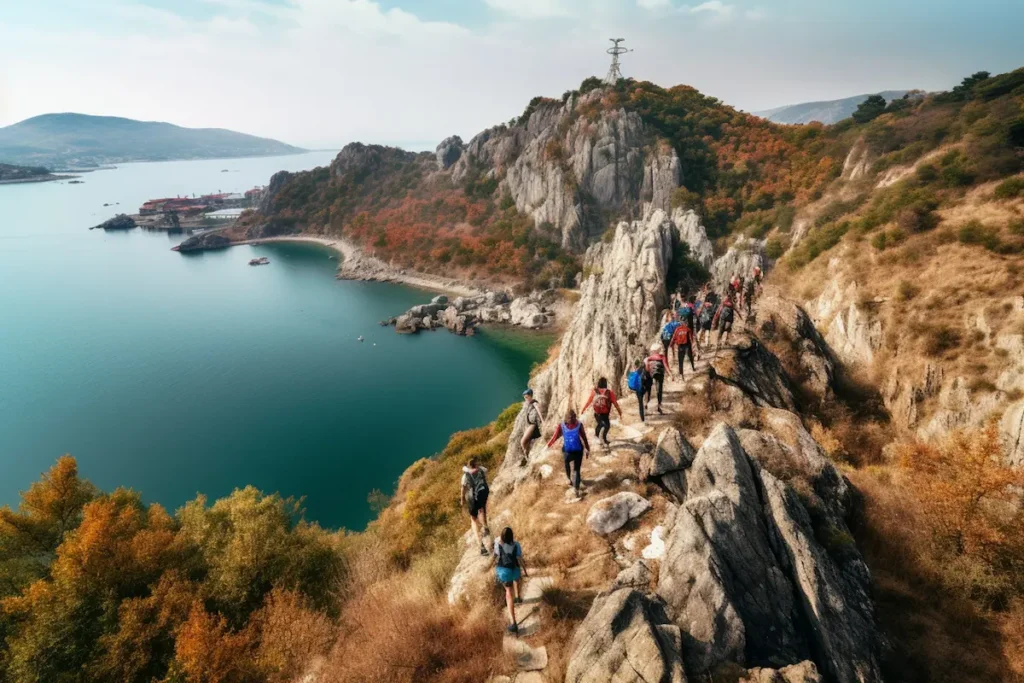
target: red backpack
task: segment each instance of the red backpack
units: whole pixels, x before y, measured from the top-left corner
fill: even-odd
[[[607,389],[595,389],[595,395],[592,403],[595,414],[606,414],[610,413],[611,407],[611,400]]]

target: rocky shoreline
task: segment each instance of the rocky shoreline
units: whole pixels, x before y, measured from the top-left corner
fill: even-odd
[[[504,291],[489,291],[473,297],[460,296],[451,300],[445,295],[436,296],[428,303],[415,306],[402,315],[381,321],[381,326],[393,326],[398,334],[413,334],[423,330],[447,329],[456,335],[469,336],[474,334],[476,326],[482,323],[493,323],[504,324],[536,330],[546,327],[555,320],[556,314],[552,307],[557,296],[554,291],[548,290],[517,298]]]

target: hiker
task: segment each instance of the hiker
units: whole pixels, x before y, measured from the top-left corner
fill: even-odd
[[[653,385],[657,387],[657,413],[663,414],[662,408],[663,394],[663,386],[666,375],[670,374],[667,356],[659,351],[659,346],[656,344],[651,346],[651,352],[644,362],[648,374],[652,377]],[[651,390],[649,386],[646,393],[647,402],[649,403],[651,395]]]
[[[672,346],[676,348],[679,372],[681,379],[684,375],[684,360],[688,353],[692,371],[696,372],[694,360],[694,334],[691,327],[685,323],[675,329],[672,340]]]
[[[763,287],[763,272],[760,266],[754,266],[752,270],[752,278],[756,284],[756,292],[758,296],[760,295]]]
[[[634,363],[632,371],[628,374],[627,381],[628,388],[636,394],[641,422],[645,422],[645,415],[644,394],[650,392],[651,378],[647,373],[642,360],[637,359]]]
[[[468,508],[472,529],[480,546],[481,555],[487,556],[488,552],[482,537],[491,534],[488,526],[486,509],[489,492],[489,488],[486,478],[487,469],[479,465],[477,459],[473,456],[463,468],[461,480],[461,505]]]
[[[696,297],[692,295],[688,299],[683,301],[677,311],[678,319],[681,324],[686,325],[691,329],[691,331],[695,329],[694,325]]]
[[[576,412],[571,408],[566,412],[565,421],[557,426],[553,435],[547,445],[550,449],[558,439],[562,438],[563,442],[562,446],[565,471],[570,484],[574,487],[577,497],[580,495],[581,481],[581,468],[584,457],[589,457],[590,447],[583,425],[578,421]]]
[[[540,411],[539,405],[534,398],[534,394],[532,389],[528,388],[523,392],[524,404],[523,410],[527,413],[526,418],[527,424],[520,443],[524,462],[528,456],[534,439],[541,437],[541,426],[543,421],[543,417]]]
[[[705,295],[704,300],[698,309],[696,314],[697,322],[697,336],[699,344],[710,346],[712,334],[713,321],[716,310],[716,298],[713,292],[708,291]]]
[[[613,406],[618,412],[621,421],[622,413],[614,391],[608,388],[607,378],[601,377],[580,412],[581,416],[592,404],[596,423],[595,436],[601,440],[605,446],[609,446],[608,435],[610,427],[610,413]]]
[[[734,316],[738,315],[731,294],[727,294],[725,298],[719,306],[712,323],[712,327],[718,330],[716,346],[716,354],[723,342],[723,340],[727,342],[732,329]]]
[[[747,280],[744,286],[743,300],[747,317],[750,319],[757,287],[757,282],[752,278]]]
[[[675,313],[669,309],[663,312],[662,321],[661,341],[663,349],[663,353],[667,358],[669,354],[672,336],[676,328],[680,324]]]
[[[524,563],[521,545],[514,539],[513,532],[510,527],[505,527],[500,536],[494,540],[493,559],[496,564],[496,573],[497,579],[503,586],[505,590],[506,605],[511,622],[507,629],[510,633],[517,634],[519,629],[515,613],[515,604],[522,604],[522,576],[529,576]]]

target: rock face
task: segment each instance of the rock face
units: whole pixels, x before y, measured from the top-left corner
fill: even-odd
[[[648,683],[686,683],[681,656],[681,636],[679,627],[669,623],[660,604],[640,592],[627,587],[623,587],[596,598],[586,618],[574,636],[571,646],[571,654],[565,680],[569,683],[600,683],[606,681]]]
[[[437,146],[436,151],[437,165],[440,170],[445,170],[449,168],[457,162],[461,156],[464,144],[462,140],[459,136],[455,135],[445,139]]]
[[[758,337],[774,347],[784,348],[799,367],[803,387],[819,401],[832,400],[837,374],[837,367],[831,346],[822,338],[808,314],[794,303],[777,295],[769,288],[759,300],[755,329]]]
[[[225,248],[231,246],[231,240],[221,234],[214,232],[208,232],[190,237],[177,246],[176,250],[180,252],[184,252],[208,250]]]
[[[806,512],[794,492],[747,455],[734,431],[720,424],[703,444],[686,475],[686,499],[677,512],[668,537],[657,590],[666,603],[669,616],[683,631],[683,651],[688,673],[706,672],[725,662],[778,669],[812,659],[824,668],[832,679],[843,683],[880,680],[875,655],[877,648],[872,608],[867,589],[867,573],[841,573],[834,560],[815,538]]]
[[[1000,422],[1000,430],[1007,452],[1007,461],[1011,466],[1018,467],[1024,466],[1024,401],[1019,401],[1010,406],[1005,412]]]
[[[654,481],[672,494],[676,500],[681,501],[686,497],[685,477],[684,472],[692,463],[695,453],[693,448],[679,430],[672,426],[663,430],[660,434],[653,452],[640,457],[638,464],[638,474],[641,481]]]
[[[671,219],[677,230],[682,241],[687,244],[690,252],[690,257],[708,269],[713,268],[714,260],[713,246],[699,217],[693,210],[688,210],[677,208],[672,211]]]
[[[462,155],[452,168],[452,180],[458,184],[473,167],[489,169],[502,179],[502,189],[507,190],[518,210],[532,217],[537,225],[550,224],[560,233],[563,247],[581,251],[607,227],[602,218],[604,212],[638,218],[646,205],[653,209],[669,210],[672,196],[685,172],[675,151],[666,144],[657,142],[652,131],[646,129],[639,115],[622,109],[603,111],[594,119],[580,115],[581,108],[593,109],[605,94],[599,89],[582,95],[570,97],[565,102],[543,101],[531,106],[529,115],[513,127],[499,126],[482,132],[465,145]]]
[[[100,224],[89,229],[118,230],[129,230],[137,227],[135,220],[126,214],[122,213],[116,215]]]
[[[535,391],[547,414],[562,414],[571,400],[580,403],[581,394],[592,386],[598,377],[605,376],[612,387],[618,389],[630,359],[645,357],[658,329],[658,315],[668,302],[665,290],[666,275],[672,256],[674,225],[663,210],[655,210],[642,221],[619,224],[612,242],[595,244],[587,252],[585,263],[591,274],[582,284],[581,297],[569,326],[562,338],[561,352],[555,362],[535,379]]]
[[[858,287],[855,281],[848,281],[845,276],[837,276],[829,281],[821,295],[811,305],[811,310],[814,320],[825,333],[825,338],[839,359],[849,364],[870,364],[874,359],[875,354],[882,344],[882,329],[880,321],[872,319],[859,305]],[[839,262],[834,259],[829,265],[839,268]]]
[[[716,291],[725,292],[733,275],[738,275],[744,278],[750,278],[754,267],[760,267],[763,272],[767,272],[767,259],[765,255],[765,241],[741,236],[729,248],[726,253],[715,260],[711,269]]]

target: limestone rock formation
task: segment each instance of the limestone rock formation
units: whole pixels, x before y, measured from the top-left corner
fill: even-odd
[[[586,618],[573,637],[565,683],[602,683],[610,680],[619,683],[684,683],[687,679],[682,665],[680,629],[667,620],[659,603],[640,592],[629,588],[621,588],[596,598]]]
[[[659,312],[668,302],[665,290],[666,273],[672,257],[674,226],[663,211],[655,210],[642,221],[619,224],[612,242],[595,244],[586,254],[586,265],[591,274],[581,286],[581,297],[572,320],[563,336],[559,357],[534,380],[538,398],[548,413],[560,414],[601,376],[606,377],[612,387],[618,388],[630,358],[644,358],[657,331]]]
[[[875,656],[877,645],[866,573],[844,574],[814,536],[812,524],[799,500],[790,488],[748,457],[733,429],[720,424],[705,441],[687,472],[686,498],[675,516],[660,573],[657,593],[665,600],[670,618],[683,629],[683,651],[687,670],[692,676],[726,662],[777,669],[812,659],[824,668],[833,679],[844,683],[880,680]]]
[[[462,139],[456,135],[447,138],[440,143],[436,149],[436,157],[439,170],[446,170],[455,164],[461,156],[464,145]]]
[[[672,212],[671,219],[677,230],[682,241],[689,247],[690,257],[705,267],[711,269],[714,263],[714,253],[712,244],[698,214],[693,210],[676,207]]]
[[[685,480],[684,471],[691,466],[695,452],[684,436],[674,427],[665,428],[659,435],[657,443],[652,453],[641,456],[638,463],[638,474],[641,481],[654,480],[679,500],[685,499]]]
[[[750,277],[754,267],[760,267],[762,271],[767,272],[767,258],[765,254],[765,241],[741,236],[729,247],[726,253],[716,259],[711,268],[716,290],[722,292],[726,290],[729,281],[733,275],[738,275],[744,278]]]
[[[1024,401],[1018,401],[1010,406],[1005,412],[1000,422],[1000,431],[1003,438],[1007,453],[1007,462],[1013,467],[1024,467]]]
[[[809,315],[798,305],[777,295],[770,289],[759,299],[755,329],[757,336],[768,344],[785,350],[800,368],[803,388],[820,401],[830,400],[834,396],[837,373],[837,365],[832,355],[832,348],[820,335]]]

